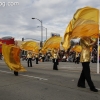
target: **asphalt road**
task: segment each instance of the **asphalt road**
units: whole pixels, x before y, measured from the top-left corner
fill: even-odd
[[[97,93],[90,91],[86,81],[86,88],[81,88],[77,87],[77,82],[80,75],[81,69],[81,64],[82,63],[78,64],[67,62],[60,62],[58,68],[60,70],[53,70],[53,63],[51,62],[39,62],[39,64],[35,64],[35,61],[33,61],[33,67],[27,67],[27,63],[26,61],[22,61],[21,64],[28,70],[25,72],[19,72],[19,76],[14,76],[13,71],[10,71],[9,69],[3,60],[0,60],[0,100],[100,100],[100,74],[97,74],[96,71],[96,63],[92,63],[90,64],[91,68],[91,76],[94,83],[97,89],[98,87],[99,91],[98,93]]]

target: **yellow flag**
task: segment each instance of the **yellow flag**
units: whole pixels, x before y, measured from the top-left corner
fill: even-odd
[[[82,47],[80,45],[76,45],[70,50],[77,52],[81,52],[82,51]]]
[[[39,51],[39,46],[37,42],[33,41],[28,41],[24,43],[23,43],[21,47],[21,49],[29,51],[33,51],[34,53],[38,53]]]
[[[44,44],[42,48],[42,52],[44,50],[52,49],[56,48],[54,49],[59,49],[60,47],[60,45],[62,37],[55,36],[50,38],[44,43]]]
[[[74,23],[78,20],[81,19],[87,20],[91,20],[97,23],[98,25],[99,19],[99,9],[98,9],[91,7],[83,7],[85,8],[81,8],[76,11],[73,17]]]
[[[19,71],[26,71],[26,69],[21,65],[20,60],[20,48],[17,47],[13,45],[10,45],[2,44],[2,53],[4,57],[4,59],[6,63],[10,69],[18,72]]]
[[[64,38],[62,41],[62,45],[65,50],[67,50],[70,46],[70,42],[71,36],[70,36],[72,33],[72,20],[71,20],[68,25],[65,31]]]
[[[99,33],[99,9],[98,9],[91,7],[83,7],[85,8],[81,8],[77,10],[73,17],[72,22],[73,22],[72,25],[72,31],[71,38],[84,37],[85,36],[89,37],[90,36],[94,37],[94,35],[96,39],[97,38]]]
[[[95,8],[91,7],[86,7],[78,9],[74,15],[72,20],[70,22],[66,29],[64,36],[64,39],[63,46],[66,51],[69,47],[70,45],[70,40],[74,38],[80,38],[85,36],[90,37],[90,36],[96,38],[98,37],[99,31],[99,10]]]

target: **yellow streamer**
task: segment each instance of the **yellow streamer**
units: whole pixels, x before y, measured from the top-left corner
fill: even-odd
[[[10,45],[2,44],[2,53],[4,57],[4,59],[6,63],[10,69],[18,72],[19,71],[26,71],[26,69],[21,65],[20,60],[20,48],[17,47],[13,45]]]

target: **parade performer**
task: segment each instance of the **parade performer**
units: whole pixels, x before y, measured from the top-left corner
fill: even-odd
[[[18,76],[18,72],[23,72],[27,70],[21,65],[20,59],[20,55],[21,49],[18,47],[14,45],[10,45],[2,44],[2,52],[4,59],[5,62],[9,68],[9,69],[14,71],[14,75],[17,76]]]
[[[80,60],[80,53],[76,52],[75,63],[79,64]]]
[[[53,59],[53,70],[58,70],[58,58],[56,53],[55,52]]]
[[[14,75],[17,76],[18,76],[18,71],[14,71]]]
[[[42,61],[43,63],[45,59],[45,55],[43,54],[42,54]]]
[[[80,87],[85,88],[85,80],[86,80],[89,86],[91,91],[95,92],[99,92],[98,91],[95,87],[92,81],[90,71],[90,64],[89,66],[91,58],[90,55],[91,57],[90,47],[92,47],[96,42],[97,44],[97,40],[95,39],[96,40],[92,40],[92,39],[87,37],[83,37],[82,39],[81,37],[80,44],[82,47],[81,55],[80,60],[80,61],[82,64],[82,71],[79,79],[78,82],[77,86]]]
[[[28,67],[32,67],[32,53],[30,51],[27,55],[27,59]]]
[[[38,59],[39,61],[38,54],[35,55],[36,63],[37,65],[38,63]]]

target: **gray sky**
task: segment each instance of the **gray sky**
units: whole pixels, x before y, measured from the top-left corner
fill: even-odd
[[[6,36],[11,36],[15,38],[16,40],[20,40],[24,37],[25,38],[31,38],[39,40],[41,40],[41,27],[37,27],[37,26],[41,26],[41,22],[39,20],[40,20],[42,21],[44,29],[43,27],[43,40],[47,39],[46,38],[46,27],[47,29],[47,33],[48,39],[51,35],[51,33],[56,33],[63,37],[64,35],[65,30],[69,22],[72,18],[77,9],[87,6],[96,7],[94,8],[100,9],[100,0],[15,0],[0,0],[0,38]],[[34,18],[38,18],[33,20],[33,16]]]

